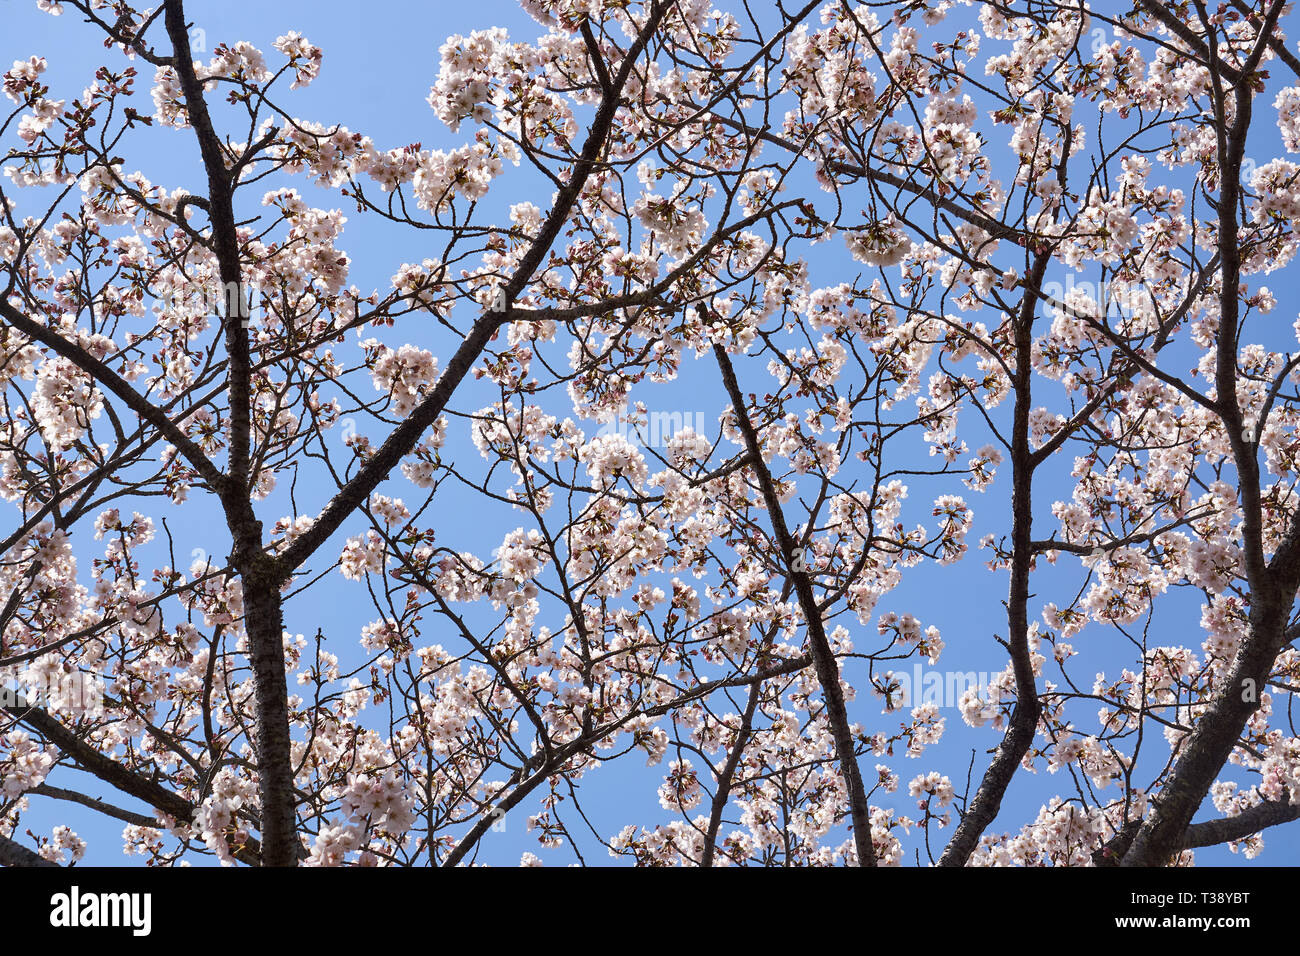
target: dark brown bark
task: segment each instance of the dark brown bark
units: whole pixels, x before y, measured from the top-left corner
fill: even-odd
[[[1287,539],[1267,563],[1264,551],[1257,443],[1245,432],[1237,395],[1237,361],[1240,306],[1238,295],[1241,272],[1239,225],[1240,175],[1253,102],[1248,80],[1263,53],[1283,5],[1276,2],[1264,22],[1256,46],[1239,71],[1228,70],[1218,57],[1217,41],[1205,24],[1218,145],[1220,192],[1218,201],[1219,251],[1222,264],[1216,379],[1217,409],[1229,437],[1237,472],[1242,516],[1243,562],[1251,593],[1249,627],[1226,678],[1181,749],[1148,815],[1121,861],[1124,866],[1165,866],[1183,847],[1184,835],[1217,775],[1228,760],[1248,719],[1259,708],[1259,696],[1283,644],[1298,580],[1296,555],[1297,527],[1294,519]],[[1230,77],[1235,108],[1232,123],[1227,122],[1226,93],[1220,79]]]
[[[1033,478],[1037,463],[1029,443],[1029,415],[1032,407],[1031,378],[1032,330],[1037,298],[1050,258],[1045,252],[1036,257],[1014,327],[1016,363],[1013,379],[1015,400],[1011,444],[1012,484],[1012,549],[1008,603],[1008,644],[1015,678],[1017,699],[1008,729],[939,861],[939,866],[958,867],[965,866],[981,837],[1000,811],[1002,800],[1020,764],[1032,744],[1042,709],[1030,660],[1027,607],[1031,569],[1035,551],[1032,536],[1032,504]]]
[[[36,731],[43,739],[57,747],[79,768],[126,794],[136,798],[187,825],[193,820],[196,806],[173,791],[124,767],[89,744],[76,732],[39,707],[4,708],[0,711]],[[249,839],[247,845],[231,849],[237,859],[255,866],[260,862],[261,841]]]
[[[560,233],[590,175],[600,160],[628,79],[668,8],[664,3],[655,3],[644,27],[628,51],[611,86],[603,96],[579,156],[544,223],[514,273],[503,288],[506,309],[499,313],[489,312],[480,318],[447,364],[431,392],[388,437],[353,478],[328,503],[311,527],[295,539],[276,562],[285,576],[297,569],[369,496],[434,423],[473,364],[500,329],[512,316],[511,304],[524,291]]]
[[[7,837],[0,836],[0,866],[11,867],[58,867],[56,863],[45,859],[34,851],[18,843]]]
[[[75,791],[46,784],[41,784],[28,792],[54,799],[77,803],[132,825],[153,828],[157,827],[158,821],[151,817],[115,806],[104,801]]]
[[[796,544],[788,530],[771,474],[762,455],[756,431],[748,416],[745,402],[729,358],[722,346],[714,345],[714,351],[726,390],[732,403],[738,426],[744,438],[753,471],[768,510],[774,538],[780,551],[783,564],[788,568],[787,579],[792,582],[805,622],[815,671],[822,689],[836,754],[846,784],[854,841],[860,866],[872,867],[876,865],[866,794],[857,760],[837,664],[825,633],[821,612],[812,588],[810,576],[804,571],[795,569]]]
[[[284,631],[279,580],[266,566],[267,561],[254,556],[242,575],[245,629],[248,634],[256,703],[256,743],[264,866],[294,866],[299,857],[301,845],[298,838],[283,638]]]
[[[1178,849],[1192,849],[1219,845],[1244,839],[1263,830],[1300,819],[1300,805],[1284,800],[1267,801],[1245,810],[1238,815],[1192,824],[1185,830]],[[1096,866],[1118,866],[1130,847],[1143,822],[1135,819],[1091,855]]]
[[[709,821],[706,830],[704,848],[699,865],[705,868],[712,867],[715,854],[715,845],[736,772],[751,732],[753,719],[762,690],[762,682],[757,682],[751,687],[749,696],[735,739],[723,768],[718,777],[716,790],[711,804]]]
[[[1165,866],[1184,846],[1184,835],[1213,782],[1229,758],[1249,717],[1259,708],[1259,691],[1263,689],[1285,639],[1286,621],[1296,587],[1291,583],[1289,596],[1274,586],[1266,593],[1253,589],[1249,631],[1219,692],[1184,743],[1170,773],[1158,795],[1153,798],[1154,809],[1139,830],[1123,860],[1123,866]]]
[[[1300,819],[1300,805],[1284,801],[1269,801],[1250,808],[1235,816],[1192,824],[1184,835],[1183,846],[1187,848],[1207,847],[1244,839],[1265,829]]]
[[[0,316],[30,339],[38,341],[92,377],[98,385],[115,395],[144,422],[157,428],[180,452],[200,476],[215,492],[221,493],[226,479],[203,452],[165,412],[153,405],[105,363],[91,355],[78,345],[64,338],[52,329],[26,316],[8,302],[5,296],[0,295]]]
[[[174,50],[174,61],[191,126],[196,133],[208,182],[207,210],[211,224],[212,244],[225,294],[224,336],[228,360],[227,389],[229,422],[227,475],[221,498],[233,542],[232,559],[243,584],[245,617],[255,688],[255,728],[263,851],[263,866],[294,866],[299,856],[283,644],[280,577],[263,549],[261,524],[256,518],[249,498],[251,425],[251,366],[236,220],[233,202],[234,184],[224,148],[215,130],[204,98],[202,84],[195,73],[182,0],[165,0],[165,26]]]

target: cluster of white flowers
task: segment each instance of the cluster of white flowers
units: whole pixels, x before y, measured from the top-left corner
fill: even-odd
[[[233,866],[236,862],[232,848],[246,844],[250,834],[247,825],[239,815],[240,809],[257,807],[257,783],[245,774],[237,774],[229,768],[223,768],[212,777],[211,791],[194,813],[193,825],[201,839],[223,864]]]
[[[155,534],[155,526],[153,520],[137,512],[133,513],[131,521],[123,524],[119,509],[114,508],[101,513],[95,521],[95,540],[109,536],[105,549],[105,557],[110,561],[125,555],[127,551],[142,546],[152,540]]]
[[[949,182],[959,181],[977,168],[987,164],[982,155],[982,140],[973,128],[977,113],[975,105],[969,96],[963,94],[959,100],[955,91],[949,91],[930,99],[926,107],[924,129],[924,161],[932,167],[940,179]]]
[[[290,88],[300,88],[308,85],[319,76],[323,55],[323,51],[294,30],[276,38],[273,44],[274,48],[289,58],[290,64],[295,69],[295,78]]]
[[[356,823],[364,823],[374,828],[385,830],[391,833],[403,833],[411,827],[415,819],[413,811],[414,801],[409,784],[392,768],[379,775],[359,774],[351,775],[341,799],[341,811]]]
[[[1040,406],[1030,410],[1029,417],[1030,441],[1034,447],[1040,447],[1044,444],[1058,431],[1066,424],[1067,420],[1063,415],[1052,412],[1048,409]]]
[[[1239,548],[1233,542],[1219,538],[1204,538],[1198,537],[1190,542],[1188,555],[1190,560],[1188,576],[1196,585],[1220,595],[1242,572],[1242,556]]]
[[[1101,741],[1095,736],[1089,735],[1068,734],[1059,739],[1048,758],[1047,769],[1054,773],[1066,767],[1076,766],[1091,779],[1094,788],[1104,788],[1122,778],[1124,766],[1120,759]]]
[[[1252,176],[1251,185],[1257,196],[1257,201],[1254,207],[1254,218],[1260,222],[1266,222],[1274,219],[1289,220],[1300,219],[1300,165],[1283,159],[1276,159],[1257,168]]]
[[[15,799],[42,783],[54,764],[54,756],[47,751],[25,731],[16,729],[0,735],[0,793],[8,799]]]
[[[482,456],[489,461],[500,459],[513,462],[515,454],[545,462],[551,458],[552,448],[550,442],[556,437],[557,419],[535,404],[528,404],[521,407],[510,406],[503,409],[499,404],[481,409],[475,413],[471,437]],[[563,432],[571,434],[572,424],[566,420]],[[562,445],[557,451],[557,459],[566,457]]]
[[[997,466],[1003,462],[1003,456],[1001,450],[994,445],[988,444],[980,447],[969,461],[970,476],[962,480],[966,486],[977,491],[984,491],[994,479]]]
[[[1277,122],[1284,146],[1289,152],[1296,153],[1300,152],[1300,86],[1290,86],[1279,91],[1273,103],[1274,108],[1278,110]]]
[[[1087,204],[1075,221],[1076,234],[1073,242],[1068,243],[1064,260],[1075,267],[1089,261],[1109,264],[1118,261],[1130,248],[1139,235],[1140,227],[1133,210],[1118,192],[1107,196],[1095,187],[1089,195]]]
[[[653,233],[656,244],[670,259],[679,260],[686,257],[702,240],[708,222],[701,210],[677,197],[668,198],[651,195],[643,195],[636,200],[632,212],[645,228]]]
[[[3,88],[6,95],[11,101],[22,104],[26,99],[29,91],[38,84],[39,77],[47,69],[47,63],[44,57],[31,56],[27,61],[19,60],[14,61],[11,69],[3,74]]]
[[[666,449],[668,459],[679,464],[705,462],[712,451],[712,444],[705,436],[698,434],[691,426],[686,426],[672,435],[668,440]]]
[[[887,219],[845,233],[845,241],[850,253],[855,260],[874,266],[885,267],[897,265],[911,252],[913,245],[895,221],[892,214]]]
[[[932,772],[918,776],[909,781],[908,792],[910,796],[923,798],[919,802],[923,805],[932,803],[939,808],[945,807],[951,804],[954,798],[954,792],[952,784],[948,777],[937,772]]]
[[[70,861],[74,863],[82,859],[87,848],[87,844],[69,826],[59,825],[53,828],[50,840],[40,848],[39,853],[41,857],[59,865],[65,865]]]
[[[248,41],[240,41],[231,45],[221,44],[214,50],[215,54],[206,67],[197,70],[199,79],[210,82],[209,88],[215,89],[216,84],[209,81],[218,78],[243,80],[256,84],[264,84],[272,75],[266,64],[264,54]]]
[[[939,546],[941,550],[939,564],[948,564],[959,560],[967,550],[965,539],[973,523],[974,514],[961,496],[951,495],[943,495],[935,500],[932,514],[940,519],[939,534]]]
[[[55,453],[67,450],[83,436],[93,420],[99,416],[103,407],[103,396],[90,378],[70,360],[58,356],[45,359],[36,375],[36,386],[32,399],[32,411],[44,439]]]
[[[439,450],[445,442],[448,423],[446,416],[439,416],[409,457],[401,465],[402,474],[416,486],[422,488],[430,488],[434,486],[438,470],[436,462]]]
[[[1066,802],[1057,797],[1041,808],[1036,819],[1014,836],[984,836],[969,862],[975,866],[1092,866],[1092,852],[1114,833],[1115,825],[1106,811],[1097,807],[1083,808],[1075,802]]]
[[[634,487],[639,487],[645,480],[648,474],[648,468],[643,454],[623,436],[616,433],[596,436],[579,450],[579,460],[586,465],[588,473],[596,484],[602,486],[613,485],[624,478]]]
[[[406,343],[394,350],[376,339],[370,338],[359,343],[367,352],[372,380],[377,390],[389,394],[392,399],[392,412],[399,417],[407,417],[438,377],[438,362],[430,351]]]
[[[658,792],[660,805],[666,810],[690,810],[699,805],[704,795],[696,773],[689,760],[683,759],[679,761],[670,761],[669,770]]]
[[[370,496],[369,505],[370,512],[382,520],[389,527],[405,522],[410,516],[409,510],[400,498],[393,498],[381,494],[375,493]]]
[[[162,126],[181,128],[188,124],[188,117],[184,105],[184,97],[179,76],[173,66],[159,66],[156,70],[151,93],[155,108],[153,118]]]
[[[495,551],[501,573],[515,582],[522,583],[535,577],[545,565],[547,558],[544,539],[537,530],[519,528],[506,535],[501,546]]]
[[[486,122],[492,115],[492,96],[496,79],[510,72],[509,57],[526,55],[526,46],[509,44],[507,31],[501,28],[473,31],[468,38],[458,34],[450,36],[440,48],[441,66],[439,76],[428,97],[428,103],[451,130],[456,131],[464,119],[469,118],[478,123]]]
[[[362,535],[349,538],[345,545],[340,558],[340,571],[346,577],[353,580],[360,580],[367,574],[382,574],[386,565],[386,553],[384,541],[374,530],[368,530]]]
[[[31,107],[32,112],[23,116],[18,127],[17,136],[30,146],[58,119],[62,112],[64,104],[63,100],[54,101],[41,97]]]
[[[958,701],[958,708],[964,722],[971,727],[982,727],[991,721],[997,721],[999,713],[998,707],[989,695],[982,693],[978,687],[968,687],[961,695]]]
[[[906,648],[914,647],[928,658],[931,664],[937,662],[944,646],[938,628],[931,626],[923,629],[920,621],[911,614],[905,613],[901,615],[891,611],[881,615],[878,621],[877,629],[881,635],[892,635],[892,638]]]
[[[473,143],[450,151],[436,150],[423,153],[419,156],[411,187],[420,208],[434,213],[444,211],[458,195],[474,202],[486,195],[493,179],[501,174],[504,167],[500,151],[489,144],[485,138],[481,137]]]
[[[316,519],[307,515],[300,515],[295,518],[291,516],[286,516],[278,519],[272,528],[272,536],[283,536],[283,543],[287,545],[311,528]]]

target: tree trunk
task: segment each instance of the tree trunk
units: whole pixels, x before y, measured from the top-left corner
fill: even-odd
[[[288,713],[281,596],[279,580],[264,567],[254,566],[241,571],[246,629],[256,697],[256,743],[261,811],[262,862],[263,866],[295,866],[298,854],[294,786]]]

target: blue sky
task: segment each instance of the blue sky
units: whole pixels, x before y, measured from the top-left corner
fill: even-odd
[[[325,50],[323,73],[313,85],[282,100],[300,118],[345,125],[371,137],[384,149],[421,141],[428,148],[463,143],[469,127],[453,137],[424,102],[438,69],[438,47],[448,34],[499,25],[528,40],[544,31],[506,0],[459,3],[398,0],[364,6],[325,0],[279,0],[272,2],[189,3],[188,15],[204,33],[208,54],[218,43],[248,40],[271,56],[274,37],[296,29]],[[939,669],[997,672],[1006,662],[994,635],[1005,634],[1006,573],[987,571],[974,549],[966,561],[946,569],[929,564],[910,570],[877,610],[909,612],[941,630],[947,646]],[[7,27],[0,37],[0,64],[37,54],[50,61],[45,77],[54,98],[74,98],[86,84],[96,64],[121,58],[104,50],[95,30],[77,22],[75,11],[55,19],[37,11],[34,3],[7,0],[1,6]],[[349,220],[340,245],[354,259],[350,281],[364,290],[384,287],[399,264],[437,255],[420,234],[355,214],[341,197],[318,194],[299,180],[294,184],[314,203],[343,209]],[[583,779],[584,809],[607,838],[628,822],[649,827],[669,819],[655,795],[660,769],[646,771],[634,754]],[[362,586],[336,576],[286,606],[286,629],[309,636],[324,627],[334,653],[360,660],[359,629],[376,616]],[[899,756],[888,761],[904,782],[891,803],[904,813],[915,812],[905,784],[916,773],[939,769],[961,790],[967,765],[975,750],[974,786],[1000,733],[966,727],[955,708],[948,708],[946,737],[918,761]],[[200,191],[203,179],[190,131],[146,130],[125,155],[127,169],[139,169],[155,183]],[[487,557],[505,532],[523,523],[522,514],[466,497],[440,509],[436,522],[440,543]],[[41,834],[57,823],[70,824],[90,843],[86,864],[121,863],[119,825],[67,804],[36,799],[24,823]],[[196,495],[182,508],[160,504],[153,517],[167,516],[180,556],[199,549],[222,555],[229,544],[218,511]],[[693,366],[689,360],[679,383],[652,393],[657,409],[697,414],[714,423],[725,403],[711,359]],[[1069,778],[1018,774],[992,831],[1017,830],[1051,795],[1073,793]],[[550,865],[574,862],[568,850],[541,851],[514,813],[503,831],[486,836],[479,861],[513,865],[525,849],[537,853]],[[1113,672],[1130,663],[1122,636],[1093,625],[1073,642],[1083,658]],[[983,495],[966,496],[977,514],[971,545],[988,532],[1005,533],[1009,484],[1001,478]],[[1200,647],[1199,605],[1180,598],[1162,612],[1158,627],[1171,635],[1152,642]],[[1077,564],[1064,557],[1059,566],[1036,573],[1030,615],[1080,581]],[[1054,527],[1050,501],[1070,494],[1065,481],[1073,458],[1067,453],[1054,462],[1037,498],[1040,538]],[[860,269],[836,242],[814,249],[814,285],[851,279]],[[548,193],[521,173],[508,175],[489,201],[502,208],[527,198],[544,207]],[[1295,827],[1268,832],[1262,863],[1293,862],[1299,838]],[[448,355],[447,339],[435,328],[413,329],[408,321],[395,336]],[[872,730],[897,723],[862,692],[851,714]],[[308,480],[298,486],[299,505],[309,512],[322,505],[332,488]],[[469,381],[454,405],[470,412],[492,401],[491,390]],[[449,444],[454,457],[469,464],[479,458],[462,428]],[[279,491],[259,511],[267,525],[289,510]],[[1225,848],[1198,851],[1198,863],[1242,863]],[[942,492],[938,484],[917,481],[913,493],[918,503]],[[1275,129],[1265,114],[1258,138],[1277,154]],[[875,627],[850,625],[861,648],[874,645]],[[740,382],[763,380],[760,368],[739,366]],[[602,847],[585,846],[587,862],[610,862]],[[988,439],[974,429],[962,435],[973,450]],[[153,68],[139,63],[145,104]],[[353,523],[325,547],[335,556]],[[399,479],[386,493],[414,498]],[[244,198],[248,214],[262,191],[253,189]],[[72,785],[76,775],[65,771],[50,782]],[[107,788],[89,780],[87,793],[108,795]],[[95,549],[82,543],[86,567]],[[862,761],[867,778],[874,760]]]

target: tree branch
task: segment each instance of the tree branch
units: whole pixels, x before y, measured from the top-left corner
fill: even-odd
[[[38,341],[72,363],[117,397],[142,419],[157,428],[180,452],[210,487],[220,495],[225,487],[226,479],[201,449],[165,414],[141,395],[124,379],[103,362],[46,326],[36,322],[11,305],[5,296],[0,296],[0,316],[30,339]]]
[[[823,690],[828,721],[847,788],[854,840],[860,866],[872,867],[876,864],[866,795],[857,761],[837,664],[825,633],[821,614],[807,572],[794,569],[796,545],[786,526],[780,501],[770,472],[762,456],[757,434],[751,421],[730,360],[722,346],[714,344],[714,353],[748,451],[751,465],[768,510],[774,536],[794,587],[805,621],[815,669]]]
[[[57,867],[58,864],[44,858],[34,851],[5,836],[0,835],[0,866],[11,867]]]
[[[432,426],[475,361],[504,324],[513,317],[511,305],[529,283],[569,217],[572,208],[604,150],[624,88],[637,61],[666,12],[668,4],[655,0],[649,17],[625,57],[610,90],[603,96],[579,157],[570,176],[537,235],[503,290],[507,309],[499,313],[490,312],[480,317],[455,353],[429,395],[411,413],[409,417],[394,430],[357,474],[334,496],[309,529],[297,537],[276,560],[280,575],[288,576],[307,559],[377,487],[419,441],[425,430]]]

